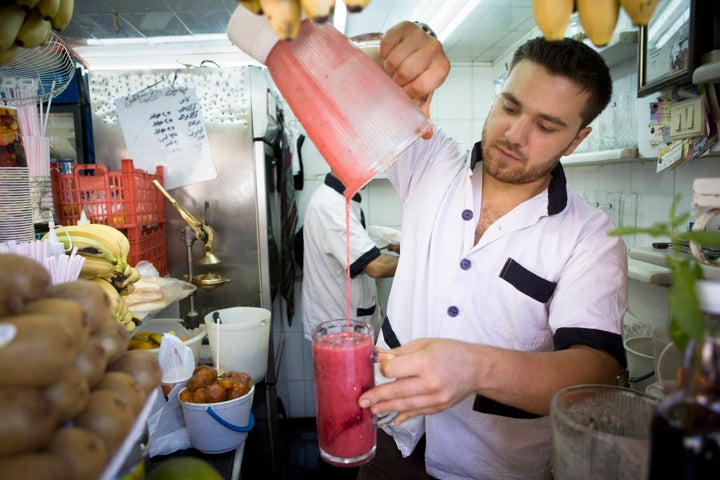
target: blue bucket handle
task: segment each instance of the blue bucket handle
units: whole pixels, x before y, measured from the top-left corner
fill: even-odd
[[[253,428],[255,423],[254,418],[252,411],[250,411],[249,416],[248,424],[246,426],[240,427],[229,423],[218,415],[212,408],[213,407],[208,406],[206,410],[209,415],[213,418],[219,423],[225,427],[233,431],[238,432],[248,432]]]

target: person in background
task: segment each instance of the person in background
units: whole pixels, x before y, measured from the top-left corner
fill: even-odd
[[[363,392],[358,404],[374,413],[399,412],[390,429],[394,442],[380,430],[376,458],[360,468],[359,479],[437,478],[444,479],[550,479],[551,429],[548,415],[552,396],[566,386],[590,383],[613,384],[626,365],[622,339],[622,322],[626,307],[626,247],[621,239],[607,234],[614,226],[608,216],[591,206],[568,188],[560,157],[571,154],[590,133],[589,123],[607,106],[613,89],[609,70],[600,56],[585,44],[569,39],[553,42],[536,37],[515,50],[504,88],[492,105],[479,141],[469,154],[437,127],[431,138],[414,143],[388,170],[389,179],[400,194],[403,210],[401,244],[403,249],[390,294],[387,316],[377,343],[382,374],[395,380]],[[437,40],[405,21],[386,32],[380,48],[387,72],[412,98],[426,107],[430,93],[444,81],[448,63]]]
[[[305,213],[303,229],[303,280],[301,304],[304,334],[309,341],[316,327],[324,321],[348,318],[346,274],[347,261],[346,224],[346,206],[345,187],[331,171],[320,186],[313,192]],[[399,256],[382,253],[368,234],[360,202],[362,197],[357,192],[350,201],[350,280],[351,308],[349,314],[356,319],[372,324],[376,337],[383,319],[383,312],[378,300],[376,278],[393,277],[397,266]],[[390,245],[388,249],[399,254],[399,245]]]

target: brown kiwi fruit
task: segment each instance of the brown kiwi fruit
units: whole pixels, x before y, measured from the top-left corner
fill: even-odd
[[[129,373],[120,371],[108,371],[94,388],[96,390],[108,390],[115,391],[121,394],[131,405],[135,414],[139,414],[147,397],[146,393],[142,390],[134,376]]]
[[[74,426],[58,429],[55,433],[48,446],[48,450],[65,460],[69,464],[73,480],[94,480],[100,477],[109,458],[108,452],[104,442],[100,436],[90,430]]]
[[[81,348],[76,357],[73,365],[80,370],[87,380],[90,387],[92,387],[100,381],[105,373],[107,366],[107,354],[101,340],[97,338],[90,337]]]
[[[0,292],[0,315],[20,313],[23,302],[45,296],[52,283],[50,273],[38,262],[25,256],[14,254],[0,254],[0,277],[2,285]]]
[[[0,456],[19,453],[24,451],[41,449],[49,442],[57,425],[57,416],[53,406],[49,405],[41,389],[30,387],[1,387],[0,392]],[[5,472],[0,469],[3,479]]]
[[[85,311],[88,318],[89,326],[89,330],[91,334],[99,329],[107,322],[112,321],[111,304],[110,298],[101,286],[90,280],[84,279],[77,279],[77,280],[54,285],[48,290],[48,296],[55,298],[63,298],[73,300],[80,304]]]
[[[86,376],[81,370],[74,366],[70,366],[64,370],[60,377],[53,383],[49,385],[45,388],[45,395],[49,402],[54,406],[57,411],[58,419],[61,423],[71,419],[80,414],[86,408],[90,393],[90,387]]]
[[[69,299],[57,298],[41,298],[25,303],[24,308],[24,313],[41,313],[53,315],[71,331],[78,341],[78,345],[83,345],[89,334],[89,324],[87,315],[81,305],[74,301]]]
[[[79,350],[75,337],[53,316],[45,314],[22,314],[3,318],[1,323],[14,326],[15,331],[13,339],[0,349],[0,385],[6,386],[13,385],[21,385],[44,386],[54,381],[66,367],[72,364]]]
[[[32,479],[55,480],[73,480],[73,476],[68,463],[62,457],[50,452],[26,452],[20,454],[0,457],[0,470],[3,480],[25,480]]]
[[[154,353],[143,350],[128,350],[115,362],[107,367],[107,371],[123,371],[134,376],[143,391],[148,395],[161,384],[162,376],[162,371],[159,363],[158,356]]]
[[[106,351],[108,359],[108,364],[111,364],[118,360],[128,349],[131,337],[129,331],[120,323],[113,320],[104,324],[100,329],[93,334],[94,337],[100,339]]]
[[[76,426],[87,429],[95,433],[103,440],[109,455],[113,455],[123,443],[135,420],[135,415],[129,402],[117,392],[108,390],[96,390],[91,393],[86,409],[74,420]]]
[[[193,375],[188,381],[186,387],[192,392],[198,389],[206,387],[217,381],[217,371],[215,368],[204,365],[200,365],[194,369]]]
[[[217,383],[213,383],[206,387],[206,395],[208,403],[213,403],[222,402],[227,400],[227,393],[225,389],[221,385]]]

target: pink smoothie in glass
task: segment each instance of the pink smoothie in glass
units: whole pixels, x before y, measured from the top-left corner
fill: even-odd
[[[341,331],[314,338],[312,346],[317,408],[317,424],[319,445],[323,458],[331,464],[343,466],[353,466],[365,463],[375,455],[376,431],[372,413],[367,409],[363,409],[358,406],[359,396],[374,385],[374,372],[372,360],[373,348],[373,336],[354,332]]]

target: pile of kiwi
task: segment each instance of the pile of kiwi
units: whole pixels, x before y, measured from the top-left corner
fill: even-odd
[[[47,480],[64,479],[97,479],[125,440],[148,396],[160,383],[162,375],[157,356],[149,352],[128,350],[130,334],[120,323],[112,319],[110,299],[100,286],[87,279],[53,285],[46,269],[34,260],[14,254],[0,254],[0,477],[6,480],[40,478]]]

